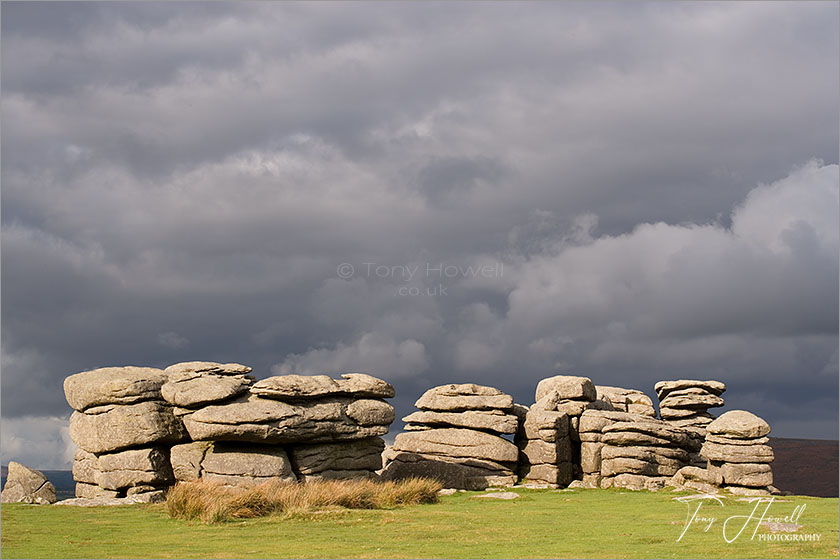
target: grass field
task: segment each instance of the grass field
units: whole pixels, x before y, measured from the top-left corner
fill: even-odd
[[[695,521],[681,537],[690,507],[692,513],[699,503],[686,504],[672,498],[686,494],[637,492],[617,490],[516,490],[522,497],[511,501],[477,498],[478,491],[442,497],[440,503],[381,510],[332,510],[301,516],[278,516],[217,524],[169,518],[164,505],[87,508],[59,506],[2,505],[2,558],[126,558],[145,557],[168,558],[381,558],[526,558],[530,557],[651,558],[838,558],[838,498],[776,497],[766,515],[779,518],[799,514],[797,535],[819,535],[819,542],[784,542],[761,540],[768,530],[760,528],[753,539],[757,519],[748,520],[755,506],[728,496],[722,505],[704,501]],[[725,521],[730,541],[746,523],[742,534],[727,544],[722,529]],[[762,503],[755,516],[759,517],[767,505]]]

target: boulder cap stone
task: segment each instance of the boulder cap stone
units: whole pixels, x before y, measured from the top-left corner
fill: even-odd
[[[714,395],[720,396],[726,389],[726,385],[722,382],[715,380],[691,380],[681,379],[679,380],[658,381],[654,386],[655,391],[660,400],[670,393],[674,391],[693,388],[699,388],[705,390]]]
[[[223,363],[199,361],[177,363],[169,366],[163,371],[168,375],[183,373],[190,373],[224,375],[241,375],[250,373],[253,369],[248,366],[236,363]]]
[[[539,401],[551,391],[557,391],[561,398],[565,399],[574,400],[594,401],[597,397],[597,392],[595,386],[589,378],[585,377],[565,375],[558,375],[541,380],[538,384],[535,393],[535,401]]]
[[[721,415],[707,426],[708,433],[738,439],[760,438],[769,434],[771,430],[769,425],[761,418],[747,411],[741,410],[732,410]]]
[[[270,377],[259,381],[250,389],[252,393],[261,397],[281,400],[292,399],[302,399],[349,395],[358,397],[375,398],[391,398],[395,396],[395,391],[392,385],[383,380],[364,373],[346,373],[341,375],[342,379],[336,380],[324,375],[309,376],[294,374]]]
[[[160,369],[134,366],[106,367],[83,372],[68,376],[64,381],[63,386],[66,399],[72,408],[78,411],[83,411],[91,407],[114,404],[129,404],[144,401],[161,399],[160,387],[168,380],[168,375]]]
[[[420,409],[446,412],[451,411],[478,410],[493,410],[510,411],[513,407],[513,397],[495,388],[469,383],[467,384],[452,384],[437,386],[428,390],[415,402],[415,406]]]

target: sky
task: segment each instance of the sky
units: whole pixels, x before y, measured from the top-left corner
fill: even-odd
[[[669,378],[719,379],[727,384],[724,410],[746,409],[768,420],[776,437],[838,438],[838,110],[838,2],[272,3],[32,3],[2,2],[2,172],[2,430],[0,458],[46,469],[69,468],[73,453],[62,383],[66,376],[92,368],[121,365],[166,366],[180,361],[203,360],[249,364],[256,376],[368,372],[395,385],[397,418],[409,414],[422,391],[443,383],[475,383],[497,387],[529,406],[538,380],[557,374],[584,375],[598,384],[641,389],[654,398],[653,383]]]

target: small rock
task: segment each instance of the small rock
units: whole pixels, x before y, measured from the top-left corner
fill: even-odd
[[[474,496],[474,498],[489,498],[507,500],[512,500],[520,497],[520,495],[514,492],[495,492]]]

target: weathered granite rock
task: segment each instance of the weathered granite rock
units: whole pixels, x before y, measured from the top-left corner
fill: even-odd
[[[168,382],[162,385],[161,392],[164,399],[171,404],[180,407],[193,408],[229,399],[247,392],[254,379],[251,375],[225,375],[191,372],[178,372],[171,375]]]
[[[683,466],[682,462],[670,460],[666,463],[655,462],[624,457],[610,458],[605,458],[603,452],[610,448],[602,449],[601,470],[601,476],[611,476],[623,474],[635,474],[660,477],[661,476],[673,476]]]
[[[394,418],[394,409],[389,403],[375,399],[355,399],[347,397],[332,397],[324,399],[300,401],[295,404],[250,395],[225,404],[205,407],[184,418],[184,422],[192,440],[245,441],[264,443],[322,442],[358,439],[384,435]]]
[[[766,463],[726,463],[721,466],[720,471],[724,483],[728,485],[734,485],[746,487],[766,487],[772,485],[773,479],[770,465]]]
[[[601,488],[608,488],[612,487],[623,488],[633,490],[642,490],[657,491],[661,489],[670,481],[670,477],[650,476],[625,473],[614,476],[606,476],[601,478]]]
[[[416,401],[415,406],[420,409],[445,412],[450,411],[491,410],[510,411],[513,407],[513,398],[497,389],[490,387],[473,384],[450,384],[432,388],[427,391]]]
[[[95,484],[91,484],[83,482],[77,482],[75,488],[75,497],[81,499],[91,499],[102,498],[107,499],[118,498],[121,493],[115,490],[107,490]],[[63,501],[58,504],[66,505]]]
[[[74,455],[74,459],[72,471],[74,481],[89,484],[96,484],[96,477],[99,471],[98,459],[94,454],[87,452],[82,449],[77,449]]]
[[[106,453],[130,447],[145,446],[156,443],[177,443],[187,436],[182,421],[174,416],[170,407],[158,401],[147,401],[129,405],[108,405],[89,408],[84,412],[74,412],[70,420],[70,436],[80,448],[92,453]]]
[[[334,473],[347,472],[357,474],[363,471],[368,472],[376,471],[382,468],[382,454],[385,447],[384,439],[377,437],[337,443],[291,445],[287,447],[288,454],[295,473],[305,478],[313,475],[331,472],[331,479],[339,476]]]
[[[571,443],[569,438],[557,439],[553,442],[547,442],[537,439],[518,441],[518,446],[527,463],[533,465],[544,463],[551,464],[555,464],[571,461]]]
[[[652,399],[641,391],[609,386],[595,386],[598,398],[608,401],[616,411],[638,414],[655,418],[656,414]]]
[[[552,391],[557,391],[561,398],[572,400],[595,401],[597,393],[594,385],[590,379],[585,377],[559,375],[541,380],[538,384],[535,395],[535,401],[539,402],[542,398]]]
[[[564,487],[569,485],[574,475],[572,462],[560,462],[553,464],[548,463],[528,464],[522,464],[519,468],[519,473],[521,480],[525,483],[537,483],[542,482],[547,484],[551,487]]]
[[[767,444],[769,441],[769,437],[763,437],[748,439],[744,439],[730,438],[725,436],[708,433],[705,438],[705,441],[710,442],[729,445],[739,445],[746,446]]]
[[[164,502],[166,494],[164,490],[158,490],[151,492],[147,492],[121,497],[102,495],[87,497],[80,497],[59,501],[54,505],[64,505],[86,507],[119,506],[126,505],[156,503]]]
[[[701,468],[693,466],[685,466],[680,469],[674,477],[674,482],[679,486],[685,486],[685,481],[695,481],[704,483],[713,486],[720,486],[723,482],[723,478],[720,472]]]
[[[707,430],[709,434],[724,436],[731,439],[746,439],[759,438],[770,434],[770,427],[763,419],[747,411],[741,410],[733,410],[725,413],[707,426]]]
[[[540,439],[547,442],[552,442],[557,440],[555,439],[566,437],[570,430],[569,421],[569,417],[567,414],[554,411],[549,411],[533,408],[526,414],[524,422],[521,425],[521,437],[525,439]]]
[[[693,427],[705,429],[714,419],[714,416],[706,412],[699,412],[699,413],[686,416],[682,416],[677,418],[672,417],[668,418],[666,414],[667,421],[670,425],[680,427]]]
[[[579,433],[600,433],[604,427],[617,422],[628,422],[645,421],[651,418],[647,415],[615,411],[586,410],[582,414],[580,419],[579,428]]]
[[[518,456],[518,450],[515,444],[500,437],[485,433],[466,429],[449,428],[428,430],[419,432],[406,432],[398,434],[395,439],[393,447],[394,451],[430,455],[441,455],[449,457],[468,458],[515,464]]]
[[[43,473],[11,460],[8,465],[8,471],[5,485],[0,493],[0,503],[15,503],[48,504],[55,503],[56,499],[55,488]]]
[[[602,429],[603,434],[602,441],[615,445],[631,445],[638,444],[665,447],[672,444],[685,449],[700,448],[695,442],[684,430],[670,426],[665,422],[649,419],[645,421],[629,422],[616,422]],[[642,438],[638,436],[647,436],[647,438]]]
[[[466,457],[452,457],[444,455],[413,453],[391,450],[387,450],[383,456],[387,464],[381,474],[382,480],[395,480],[413,477],[424,477],[438,479],[447,487],[468,490],[481,490],[493,486],[510,486],[516,483],[516,475],[510,468],[495,462]]]
[[[96,485],[109,490],[118,490],[138,486],[166,486],[174,482],[174,478],[170,464],[168,448],[157,448],[132,449],[114,453],[100,455],[97,460],[97,470],[95,474]]]
[[[161,399],[160,387],[166,382],[168,376],[164,371],[154,368],[127,366],[101,368],[68,376],[64,381],[64,390],[67,401],[75,410],[82,411],[95,406],[121,404],[130,404],[144,401]]]
[[[230,375],[242,375],[250,373],[253,369],[248,366],[235,363],[222,363],[197,361],[191,362],[184,362],[171,365],[163,371],[169,376],[177,375],[182,373],[193,374]]]
[[[729,486],[726,486],[726,490],[735,495],[746,496],[766,496],[771,495],[770,487],[747,487],[732,485]]]
[[[179,481],[187,481],[199,479],[202,474],[202,469],[201,465],[206,455],[212,447],[212,442],[203,441],[175,445],[170,450],[170,459],[174,477]]]
[[[689,459],[689,453],[683,449],[675,447],[623,447],[605,446],[601,452],[602,459],[629,458],[662,464],[677,465],[683,466]]]
[[[289,375],[269,377],[258,382],[251,388],[251,392],[262,397],[281,400],[318,398],[330,396],[353,396],[359,398],[392,398],[395,394],[394,388],[388,383],[382,380],[364,373],[348,373],[341,375],[342,379],[336,381],[325,375],[308,376],[296,375]]]
[[[707,393],[700,395],[683,395],[677,396],[670,394],[660,401],[660,407],[669,408],[705,409],[715,407],[719,407],[724,405],[724,400],[719,396]]]
[[[774,461],[774,455],[771,447],[764,445],[754,445],[750,446],[740,445],[730,445],[715,443],[707,441],[703,445],[700,451],[701,455],[712,461],[717,461],[727,463],[768,463]]]
[[[654,388],[660,400],[664,399],[668,394],[678,390],[693,389],[701,389],[708,393],[719,396],[726,390],[726,385],[720,381],[712,380],[675,380],[671,381],[661,381],[656,383]]]
[[[469,411],[456,412],[417,411],[401,419],[412,425],[407,430],[417,427],[437,428],[442,427],[455,427],[489,431],[504,434],[512,434],[516,432],[518,424],[517,416],[497,410],[478,411],[468,410]]]
[[[258,485],[271,479],[275,479],[287,482],[294,482],[296,478],[292,471],[291,464],[283,448],[279,446],[265,445],[247,445],[216,442],[211,448],[201,463],[202,479],[219,482],[223,484],[248,487]]]

